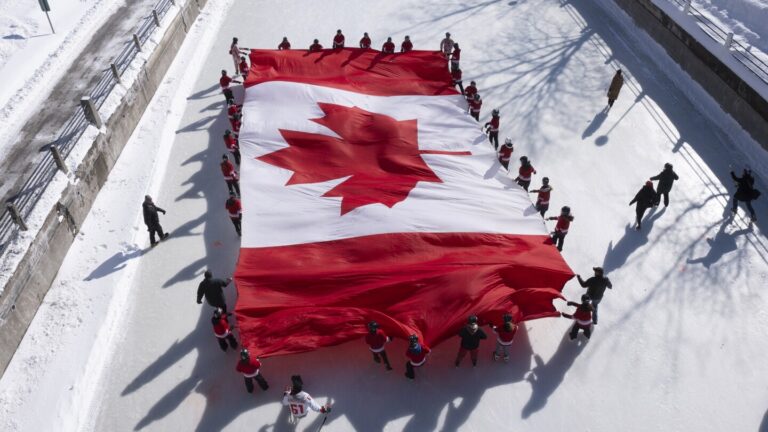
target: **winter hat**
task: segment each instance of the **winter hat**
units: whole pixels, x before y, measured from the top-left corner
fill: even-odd
[[[145,195],[145,202],[152,202],[152,200],[151,196],[147,195]]]
[[[208,270],[206,272],[205,270],[204,277],[205,279],[209,279],[212,278],[212,272]]]
[[[374,321],[372,321],[368,323],[368,329],[371,333],[375,333],[376,331],[379,327],[378,323]]]
[[[228,157],[226,153],[222,155],[222,159],[224,160],[228,160]]]
[[[303,381],[300,375],[293,375],[292,377],[291,375],[291,380],[292,384],[290,393],[291,395],[295,395],[302,391],[303,385]]]
[[[243,348],[240,353],[240,357],[242,361],[248,361],[250,358],[249,353],[247,349]]]
[[[653,184],[650,180],[645,182],[645,186],[649,187],[653,187]]]
[[[597,273],[603,274],[604,273],[604,269],[603,268],[598,266],[599,267],[593,267],[593,271]]]

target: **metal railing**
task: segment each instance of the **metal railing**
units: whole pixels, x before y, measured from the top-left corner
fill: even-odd
[[[734,33],[722,28],[706,16],[693,5],[691,4],[691,0],[666,0],[676,5],[684,12],[690,15],[697,20],[699,28],[714,40],[728,49],[732,56],[765,83],[768,84],[768,63],[761,59],[751,52],[751,47],[746,47],[741,43],[733,39]]]
[[[15,239],[20,230],[27,230],[25,222],[59,169],[65,169],[62,162],[71,152],[77,142],[93,122],[83,107],[77,107],[61,129],[56,139],[47,146],[51,150],[43,154],[16,194],[7,201],[0,216],[0,255],[4,253],[11,241]],[[144,45],[159,27],[161,21],[169,11],[176,0],[159,0],[153,9],[151,14],[143,19],[133,35],[102,75],[98,82],[88,95],[93,107],[97,110],[102,106],[111,92],[120,81],[121,77]]]

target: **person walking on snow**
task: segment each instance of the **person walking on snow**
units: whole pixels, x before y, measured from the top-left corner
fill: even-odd
[[[535,169],[531,164],[527,156],[522,156],[520,159],[521,165],[519,169],[519,173],[515,180],[523,189],[527,192],[530,185],[532,179],[532,175],[537,173]]]
[[[238,65],[240,75],[245,79],[247,78],[249,71],[249,66],[245,56],[242,56]]]
[[[659,206],[663,194],[664,200],[664,207],[668,207],[669,201],[669,193],[674,182],[679,179],[678,175],[673,170],[673,166],[669,163],[665,163],[663,171],[657,175],[649,178],[652,180],[657,180],[658,184],[656,190],[656,194],[654,202],[654,207]]]
[[[461,50],[458,43],[454,43],[453,48],[450,59],[450,67],[451,71],[453,71],[459,69],[460,65],[460,60]]]
[[[537,199],[535,206],[536,210],[539,211],[542,217],[545,217],[545,214],[549,207],[550,196],[552,188],[549,184],[549,177],[542,177],[542,186],[538,189],[530,191],[538,194]]]
[[[221,349],[226,352],[228,348],[237,349],[238,343],[231,331],[228,318],[232,313],[224,313],[221,308],[214,309],[212,320],[213,330]]]
[[[235,136],[239,136],[239,132],[241,128],[242,124],[242,116],[241,112],[237,112],[229,119],[230,121],[231,129]]]
[[[227,129],[224,134],[223,137],[226,148],[228,149],[235,159],[236,164],[239,166],[241,161],[240,158],[241,157],[239,149],[239,144],[238,140],[232,132],[231,130]]]
[[[368,333],[365,338],[365,341],[373,355],[373,360],[378,363],[384,362],[387,371],[392,370],[385,348],[386,343],[390,342],[391,340],[375,321],[371,321],[368,325]]]
[[[479,118],[482,105],[482,101],[481,97],[479,93],[475,93],[472,100],[469,103],[468,109],[470,114],[475,120],[479,122]]]
[[[513,145],[511,139],[507,137],[503,146],[499,149],[498,154],[499,162],[504,168],[508,170],[509,168],[508,166],[511,159],[511,154],[512,156],[514,150]]]
[[[156,206],[150,196],[146,195],[142,205],[144,222],[148,229],[150,241],[152,247],[156,246],[158,242],[166,239],[169,235],[168,233],[164,233],[163,229],[159,222],[159,217],[158,212],[166,214],[165,210]],[[160,240],[156,240],[155,234],[158,234]]]
[[[248,54],[249,50],[248,48],[240,48],[238,45],[238,38],[234,36],[229,50],[229,53],[232,57],[234,63],[234,67],[235,71],[238,71],[238,66],[241,54]]]
[[[607,93],[609,110],[612,107],[615,101],[618,97],[621,89],[623,85],[624,81],[621,69],[618,69],[613,77],[611,82]]]
[[[469,86],[465,87],[464,91],[465,99],[466,97],[468,103],[472,103],[471,102],[474,98],[474,96],[478,93],[475,81],[471,81]]]
[[[440,50],[444,55],[446,59],[450,58],[451,53],[455,42],[451,39],[451,35],[449,32],[445,32],[445,37],[440,43]]]
[[[324,47],[320,44],[318,39],[314,39],[312,44],[311,44],[309,48],[309,52],[318,52],[322,50],[323,48]]]
[[[577,280],[582,287],[587,289],[587,294],[589,297],[593,310],[592,319],[594,324],[598,325],[598,306],[604,295],[606,289],[612,289],[612,283],[608,278],[604,276],[604,271],[602,267],[593,267],[594,276],[586,280],[583,280],[580,275],[577,275]]]
[[[371,39],[366,31],[365,33],[364,31],[364,36],[360,39],[359,43],[359,47],[363,49],[370,49],[371,47]]]
[[[269,386],[267,382],[263,377],[260,371],[261,363],[259,359],[251,356],[247,349],[243,348],[240,354],[240,359],[237,364],[236,371],[241,373],[243,376],[246,389],[248,393],[253,393],[254,388],[253,384],[253,380],[255,380],[263,391],[268,390]]]
[[[289,409],[290,421],[293,424],[297,424],[298,420],[306,416],[310,410],[326,414],[331,412],[332,408],[330,403],[322,406],[317,403],[307,392],[303,391],[303,381],[300,375],[295,375],[291,376],[292,383],[290,386],[286,386],[281,403]]]
[[[419,343],[418,335],[412,334],[409,338],[409,345],[406,354],[407,359],[405,376],[409,379],[413,380],[415,377],[415,370],[414,368],[422,366],[426,361],[426,357],[432,351],[426,345]]]
[[[573,306],[577,308],[574,314],[561,313],[561,316],[566,318],[573,319],[574,323],[569,335],[570,339],[574,340],[578,335],[579,330],[582,330],[586,338],[589,339],[592,331],[592,307],[590,303],[590,297],[585,293],[581,298],[581,303],[579,303],[568,301],[567,306]]]
[[[462,94],[464,94],[464,90],[462,80],[462,73],[461,69],[456,69],[451,72],[452,81],[454,86],[458,86],[461,93]]]
[[[333,39],[333,43],[332,45],[333,49],[337,49],[344,48],[345,42],[345,37],[343,34],[341,29],[338,29]]]
[[[223,291],[223,288],[227,286],[233,281],[230,277],[225,280],[214,278],[211,271],[206,271],[204,274],[204,279],[199,284],[197,292],[197,303],[202,304],[203,297],[205,297],[207,303],[214,308],[220,308],[225,315],[228,312]]]
[[[401,44],[401,48],[400,52],[409,52],[413,50],[413,45],[408,35],[406,35],[403,42]]]
[[[221,70],[220,85],[221,90],[224,95],[226,100],[234,99],[232,91],[230,88],[230,83],[241,83],[241,81],[233,79],[234,78],[229,77],[226,70]],[[237,71],[237,64],[236,69]]]
[[[493,145],[495,150],[498,150],[498,138],[500,118],[500,114],[498,109],[494,109],[492,112],[492,116],[491,120],[484,125],[486,132],[488,135],[490,143]]]
[[[733,171],[730,172],[731,177],[737,184],[737,189],[733,198],[732,211],[735,215],[738,210],[738,202],[743,200],[750,214],[752,223],[756,221],[756,214],[751,202],[756,199],[761,195],[761,192],[754,187],[754,183],[755,181],[750,168],[744,168],[741,177],[737,177]]]
[[[222,159],[220,166],[222,173],[224,176],[228,189],[230,193],[235,193],[240,197],[239,178],[238,172],[235,169],[234,165],[229,161],[227,154],[223,154]]]
[[[656,198],[656,193],[653,188],[653,184],[649,179],[638,192],[629,204],[631,206],[636,203],[636,230],[641,230],[641,220],[646,211],[653,206]]]
[[[568,232],[570,224],[574,219],[569,206],[562,207],[560,215],[547,218],[547,220],[556,220],[557,222],[551,237],[553,242],[557,246],[558,251],[562,251],[564,239]]]
[[[291,45],[287,37],[283,37],[282,41],[281,42],[278,46],[278,50],[289,50],[291,49]]]
[[[465,356],[469,351],[473,367],[477,366],[478,353],[480,341],[488,338],[487,337],[484,331],[479,328],[477,316],[473,315],[468,318],[467,325],[463,327],[458,333],[459,338],[461,339],[458,353],[455,362],[455,367],[458,367]]]
[[[394,54],[395,52],[395,45],[391,37],[388,37],[386,42],[383,44],[382,49],[382,53],[387,54]]]
[[[234,99],[228,99],[227,102],[227,112],[228,118],[230,122],[231,123],[235,114],[240,114],[241,112],[242,106],[236,104]]]
[[[225,207],[232,222],[236,230],[238,236],[242,236],[241,235],[242,207],[240,199],[236,196],[234,192],[231,192],[229,198],[225,203]]]
[[[513,343],[514,337],[518,328],[517,324],[514,323],[511,314],[504,314],[503,318],[504,322],[500,329],[491,323],[490,327],[497,337],[496,343],[496,347],[493,353],[493,360],[496,361],[503,356],[504,363],[509,361],[509,356],[508,347]]]

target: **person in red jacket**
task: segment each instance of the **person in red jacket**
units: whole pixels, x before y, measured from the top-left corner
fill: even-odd
[[[500,114],[498,109],[494,109],[492,112],[492,119],[484,125],[489,138],[490,143],[493,145],[495,150],[498,150],[499,144],[498,139],[500,119]]]
[[[278,46],[278,50],[289,50],[291,49],[291,45],[287,38],[288,37],[283,37],[282,41]]]
[[[464,89],[462,81],[462,73],[461,69],[456,69],[451,72],[451,76],[453,81],[453,86],[458,86],[461,93],[462,94],[464,94]]]
[[[223,137],[225,145],[230,152],[234,156],[236,164],[240,166],[240,160],[239,143],[237,137],[233,134],[231,130],[227,129],[225,132]]]
[[[342,48],[344,48],[345,42],[345,37],[343,34],[341,29],[338,29],[333,39],[333,43],[332,45],[333,49]]]
[[[387,54],[394,54],[395,52],[395,45],[391,37],[388,37],[386,42],[383,44],[382,49],[382,53]]]
[[[227,154],[223,154],[222,159],[220,166],[222,173],[224,176],[229,192],[231,193],[235,192],[240,197],[239,178],[238,172],[235,169],[234,165],[229,161]]]
[[[242,79],[246,79],[249,72],[249,66],[245,56],[241,56],[239,65],[239,69],[240,75],[244,78]]]
[[[318,39],[314,39],[313,41],[313,45],[312,43],[309,48],[309,52],[318,52],[322,50],[323,48],[324,47],[320,44]]]
[[[569,206],[562,207],[560,215],[547,218],[547,220],[555,220],[557,221],[554,232],[552,234],[552,239],[558,250],[558,251],[562,251],[564,239],[568,232],[570,224],[574,219]]]
[[[225,207],[238,235],[241,236],[242,207],[240,199],[239,200],[233,191],[225,204]]]
[[[586,338],[589,339],[591,335],[592,327],[592,314],[593,308],[590,302],[590,297],[585,293],[581,298],[581,303],[571,302],[572,301],[567,302],[567,306],[573,306],[577,308],[573,314],[561,313],[561,316],[567,318],[574,320],[574,324],[569,334],[570,339],[574,340],[578,335],[579,330],[582,330]]]
[[[253,393],[254,386],[253,385],[253,380],[256,380],[262,390],[266,391],[270,387],[260,372],[261,364],[258,358],[252,358],[247,349],[243,348],[240,354],[240,359],[237,364],[236,369],[239,372],[243,374],[246,389],[249,393]]]
[[[236,80],[228,76],[227,71],[225,70],[221,70],[220,87],[224,95],[226,100],[234,99],[232,91],[230,88],[230,83],[241,83],[241,81]]]
[[[498,152],[498,157],[501,164],[504,168],[508,170],[508,166],[511,159],[511,156],[514,150],[512,142],[510,138],[506,138],[503,147],[502,145]]]
[[[549,184],[549,177],[542,177],[542,186],[538,189],[530,191],[533,193],[538,193],[537,200],[535,206],[536,210],[540,212],[541,216],[544,217],[546,212],[549,207],[550,196],[552,188]]]
[[[406,35],[401,45],[401,52],[408,52],[413,50],[413,45],[408,35]]]
[[[496,361],[503,356],[504,363],[509,361],[509,355],[508,348],[513,342],[518,326],[518,325],[514,323],[511,314],[504,314],[503,318],[504,324],[499,328],[491,323],[490,326],[492,330],[497,336],[496,347],[493,353],[493,360]]]
[[[406,356],[408,359],[406,363],[406,369],[405,376],[410,379],[415,379],[415,370],[414,368],[422,366],[426,361],[426,357],[431,351],[426,345],[419,343],[418,335],[412,334],[409,338],[409,346],[406,352]]]
[[[472,103],[471,102],[474,98],[474,96],[478,93],[475,81],[471,81],[469,86],[465,87],[464,94],[466,98],[468,103]]]
[[[520,158],[521,165],[519,169],[519,174],[515,180],[527,192],[530,185],[533,174],[536,174],[536,170],[531,164],[526,155]]]
[[[478,122],[482,105],[482,101],[481,97],[479,93],[475,93],[473,99],[469,103],[469,107],[468,107],[470,115]]]
[[[368,34],[369,33],[365,32],[363,37],[361,38],[359,43],[359,47],[363,49],[370,49],[371,47],[371,39]]]
[[[450,65],[451,71],[457,70],[460,66],[460,62],[461,50],[458,43],[454,43],[453,46],[453,50],[451,53],[450,61]]]
[[[382,359],[387,371],[392,370],[385,348],[385,344],[391,341],[391,340],[375,321],[371,321],[368,325],[368,333],[365,338],[365,341],[373,355],[373,360],[377,363],[381,363]]]
[[[238,112],[234,114],[230,120],[231,128],[233,134],[237,137],[239,137],[239,133],[242,125],[242,113]]]
[[[226,352],[229,346],[234,349],[238,348],[238,343],[231,331],[228,317],[232,313],[224,313],[221,308],[216,308],[213,313],[212,322],[214,334],[215,335],[222,350]]]
[[[227,111],[228,119],[231,121],[234,115],[238,113],[241,113],[242,107],[242,106],[236,104],[234,99],[228,99],[227,102]]]

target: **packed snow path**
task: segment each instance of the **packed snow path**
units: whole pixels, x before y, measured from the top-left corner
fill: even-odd
[[[462,3],[391,1],[370,10],[366,3],[353,1],[296,1],[274,9],[239,0],[232,4],[214,40],[206,33],[191,37],[174,66],[86,224],[42,310],[0,384],[0,394],[18,430],[81,427],[86,430],[293,430],[278,399],[291,374],[301,373],[308,391],[321,402],[336,403],[324,431],[539,430],[643,431],[654,430],[755,430],[766,427],[768,327],[768,248],[759,227],[768,217],[764,198],[756,202],[760,224],[750,230],[742,216],[726,219],[732,186],[728,171],[749,159],[754,166],[765,166],[765,154],[658,50],[606,1],[562,3],[555,0],[491,1]],[[388,348],[395,370],[389,373],[373,362],[362,341],[307,354],[265,359],[263,371],[271,390],[248,395],[235,369],[236,352],[221,353],[210,330],[210,306],[195,304],[195,290],[205,268],[227,277],[235,266],[238,240],[223,208],[226,188],[218,168],[227,121],[217,83],[220,68],[232,69],[227,49],[232,36],[239,36],[242,46],[270,48],[287,35],[296,48],[305,48],[315,36],[327,45],[338,27],[353,45],[366,30],[378,48],[388,35],[398,42],[408,33],[418,49],[436,49],[446,29],[462,47],[465,83],[474,78],[484,98],[483,123],[494,106],[502,110],[501,137],[510,136],[516,143],[514,156],[528,155],[538,171],[533,186],[548,175],[554,188],[552,210],[570,204],[576,217],[565,243],[564,256],[575,271],[587,277],[593,265],[603,265],[615,285],[600,304],[600,321],[591,340],[568,341],[569,319],[549,319],[526,323],[516,338],[509,364],[490,362],[491,341],[484,344],[479,368],[452,367],[458,340],[439,345],[413,383],[402,377],[404,343],[396,342]],[[648,177],[659,173],[665,161],[673,163],[680,178],[672,190],[670,207],[649,214],[640,233],[632,229],[634,209],[626,205]],[[169,214],[160,220],[173,237],[150,251],[140,216],[140,201],[146,189]],[[605,113],[605,91],[616,67],[624,69],[626,84],[612,111]],[[109,295],[127,299],[109,312],[122,316],[95,336],[94,326],[105,313]],[[75,378],[84,361],[74,362],[95,337],[98,341],[87,370],[100,381]],[[67,343],[52,339],[63,332],[51,320],[57,311],[64,316]],[[323,417],[311,414],[297,429],[315,431]],[[93,402],[68,411],[61,408],[77,395]],[[563,291],[573,300],[583,292],[574,280]],[[228,288],[229,305],[235,304],[234,288]],[[69,312],[53,299],[69,301]],[[45,419],[33,412],[58,413]]]

